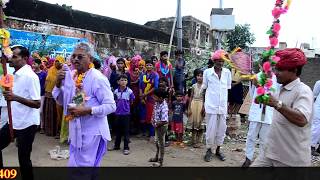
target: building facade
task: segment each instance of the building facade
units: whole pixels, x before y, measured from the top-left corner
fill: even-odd
[[[199,20],[191,16],[185,16],[182,18],[183,32],[183,39],[184,39],[189,42],[190,48],[193,52],[194,51],[199,54],[201,50],[207,49],[211,49],[213,47],[214,41],[213,34],[211,30],[210,32],[210,25]],[[174,17],[171,17],[167,18],[162,18],[156,21],[150,21],[145,24],[145,25],[153,28],[157,30],[160,30],[169,34],[171,34],[173,23],[175,18]],[[176,31],[175,34],[176,36]]]
[[[170,35],[162,31],[151,28],[150,27],[103,16],[93,14],[75,10],[61,6],[35,0],[15,0],[9,2],[4,10],[7,17],[5,23],[14,36],[12,36],[12,42],[23,42],[29,46],[29,48],[36,47],[42,47],[48,51],[50,55],[60,54],[67,56],[75,43],[79,41],[88,41],[94,45],[100,56],[104,57],[111,54],[117,56],[141,54],[145,59],[153,55],[158,55],[160,51],[168,49],[168,45],[170,40]],[[190,47],[188,42],[184,40],[183,44],[186,49]],[[48,48],[48,45],[55,47]],[[173,41],[176,42],[176,36]]]

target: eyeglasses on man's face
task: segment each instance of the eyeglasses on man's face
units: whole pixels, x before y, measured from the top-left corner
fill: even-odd
[[[72,54],[71,58],[74,59],[82,60],[86,55],[80,54]]]

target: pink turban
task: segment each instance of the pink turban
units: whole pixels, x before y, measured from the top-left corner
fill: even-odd
[[[135,62],[138,62],[143,58],[139,55],[135,55],[131,60]]]
[[[213,60],[213,61],[222,59],[222,57],[226,55],[226,52],[223,50],[219,50],[215,51],[212,55],[211,60]]]

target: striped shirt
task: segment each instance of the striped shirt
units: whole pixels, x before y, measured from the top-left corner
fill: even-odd
[[[161,121],[164,122],[168,122],[168,106],[166,101],[164,99],[163,102],[161,104],[157,102],[156,102],[154,106],[153,119],[154,123],[161,122]]]

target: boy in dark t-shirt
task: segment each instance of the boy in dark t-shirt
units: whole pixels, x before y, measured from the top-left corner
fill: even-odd
[[[172,102],[171,108],[173,113],[171,123],[171,129],[175,134],[177,138],[177,145],[179,145],[182,147],[184,146],[183,139],[183,133],[184,129],[183,124],[183,114],[184,114],[186,110],[184,101],[183,100],[183,93],[181,92],[176,92],[175,97],[176,95],[176,100]]]

